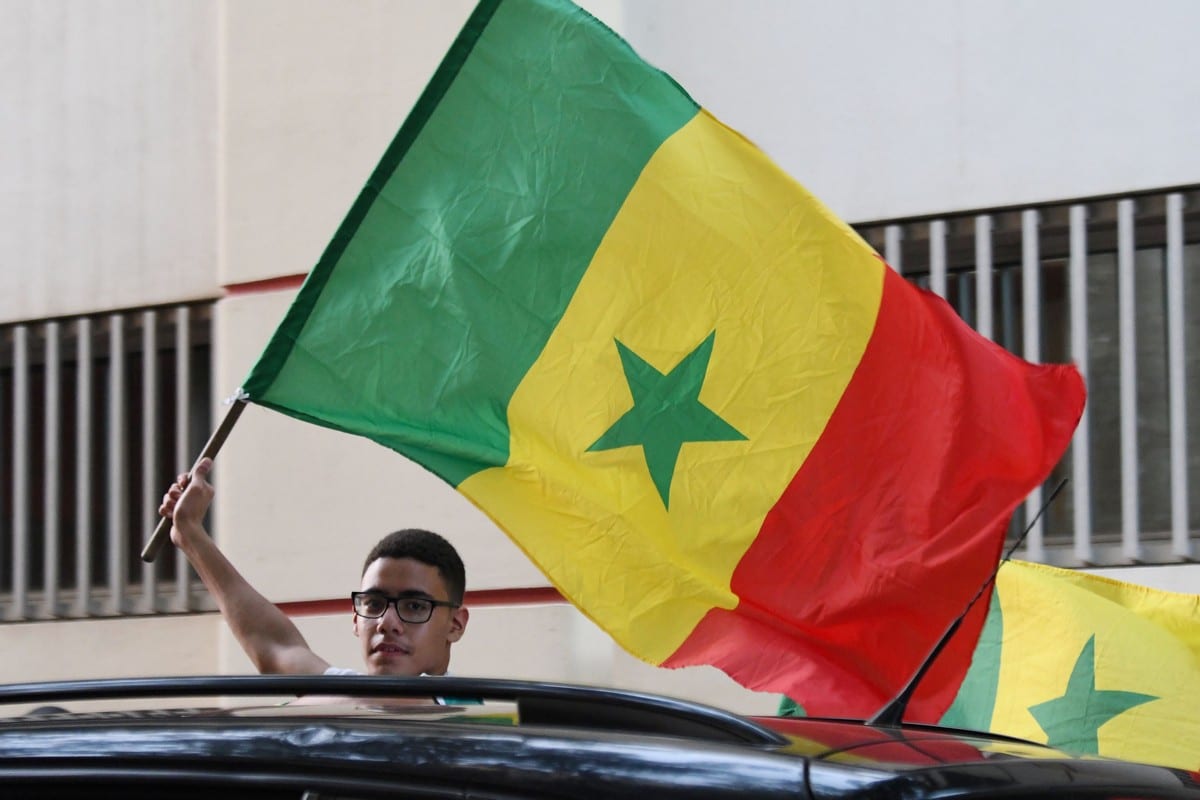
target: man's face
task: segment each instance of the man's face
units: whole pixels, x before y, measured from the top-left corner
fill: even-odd
[[[468,617],[467,609],[436,606],[428,622],[418,624],[406,623],[400,619],[394,605],[389,605],[383,617],[374,619],[354,615],[354,632],[360,640],[368,675],[416,676],[425,673],[437,675],[444,674],[448,667],[451,644],[459,640],[464,632]],[[361,590],[380,592],[389,596],[416,595],[439,601],[450,600],[445,582],[436,568],[409,558],[380,558],[370,564],[362,578]]]

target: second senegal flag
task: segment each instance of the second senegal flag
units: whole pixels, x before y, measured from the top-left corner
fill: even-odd
[[[905,283],[856,235],[750,143],[705,112],[669,77],[646,64],[611,31],[566,0],[487,0],[478,6],[311,274],[243,387],[253,402],[390,446],[457,487],[507,532],[562,592],[630,652],[654,664],[715,664],[747,687],[787,693],[813,713],[869,714],[900,688],[931,645],[996,564],[1009,514],[1062,455],[1085,402],[1082,380],[1071,367],[1029,365],[970,331],[944,302]],[[936,718],[953,699],[987,609],[979,609],[918,696],[911,716]]]

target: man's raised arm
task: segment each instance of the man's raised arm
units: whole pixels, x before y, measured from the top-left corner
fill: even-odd
[[[219,549],[201,525],[215,491],[206,478],[212,467],[211,459],[203,459],[195,468],[193,475],[182,474],[163,496],[160,514],[173,520],[171,540],[187,558],[215,600],[221,613],[245,652],[261,673],[320,674],[329,667],[328,662],[313,653],[299,630],[287,616],[251,586]]]

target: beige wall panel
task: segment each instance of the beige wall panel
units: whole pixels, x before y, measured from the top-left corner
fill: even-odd
[[[566,603],[477,607],[472,609],[466,635],[455,647],[452,670],[455,674],[488,677],[596,684],[608,684],[613,646],[612,641],[572,606]]]
[[[218,459],[216,524],[223,547],[252,583],[274,602],[341,598],[357,587],[365,554],[383,534],[402,527],[426,527],[442,533],[455,544],[466,562],[469,590],[548,585],[540,573],[491,521],[447,484],[392,451],[368,440],[305,423],[252,404],[245,412]],[[220,303],[217,316],[220,353],[216,386],[227,396],[240,384],[292,301],[291,291],[229,297]]]
[[[1200,564],[1176,564],[1167,565],[1095,568],[1085,571],[1117,580],[1149,587],[1165,591],[1189,594],[1200,594]]]
[[[0,168],[3,190],[0,195],[0,322],[212,296],[216,291],[217,82],[217,4],[205,0],[145,3],[137,0],[11,0],[0,5]]]
[[[226,166],[225,212],[226,258],[222,280],[227,285],[310,270],[473,8],[473,0],[373,0],[351,4],[329,0],[240,0],[226,4],[225,144]]]
[[[211,674],[218,672],[218,636],[223,624],[217,614],[108,619],[0,625],[0,683],[46,680]]]
[[[614,664],[610,684],[629,690],[655,693],[692,700],[745,714],[775,715],[782,696],[772,693],[753,692],[741,686],[715,667],[700,666],[675,669],[658,668],[637,659],[620,649],[614,651]]]
[[[660,668],[638,659],[616,644],[610,636],[568,603],[506,607],[492,606],[473,610],[469,637],[464,637],[455,656],[455,671],[461,674],[578,683],[661,694],[753,714],[773,714],[778,706],[779,696],[749,691],[714,667]]]

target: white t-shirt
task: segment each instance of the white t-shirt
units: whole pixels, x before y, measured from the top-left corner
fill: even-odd
[[[360,675],[365,674],[353,669],[330,666],[325,670],[324,675],[343,675],[347,676],[354,675]]]
[[[330,666],[325,670],[324,675],[348,676],[355,675],[364,675],[361,671],[333,666]],[[446,699],[439,697],[434,697],[433,700],[438,704],[443,705],[447,704]],[[421,673],[421,677],[426,677],[429,673]]]

